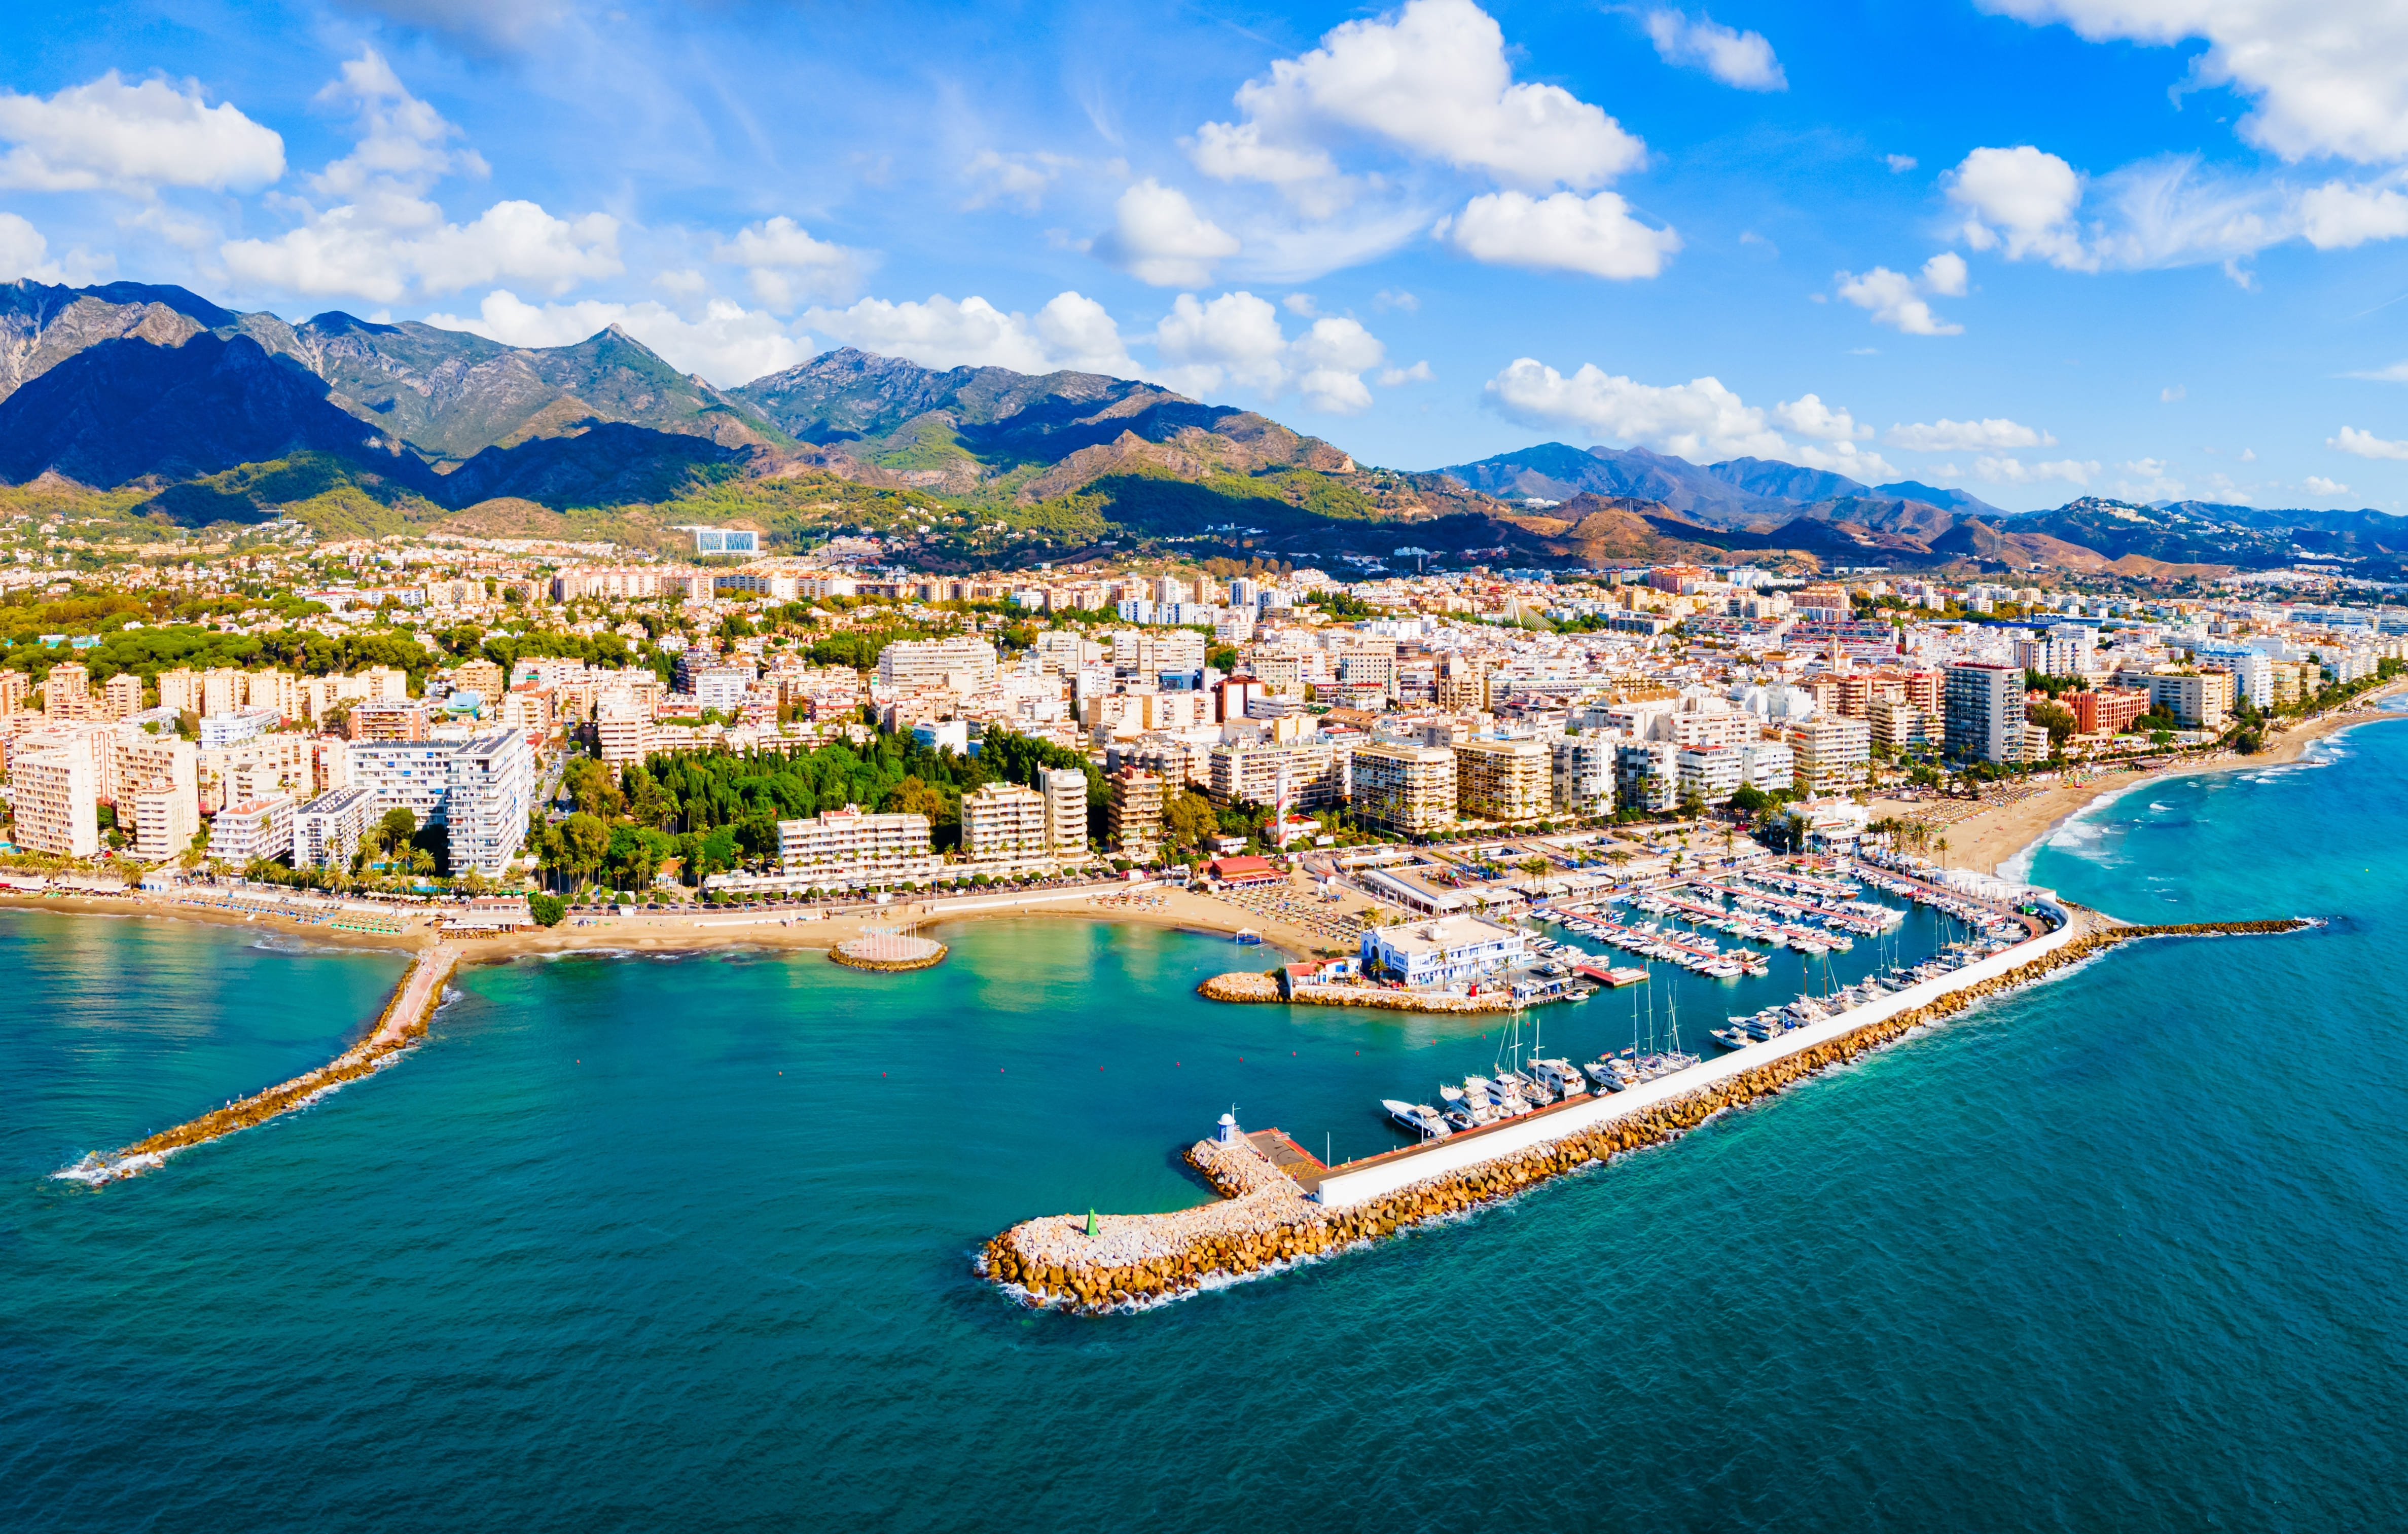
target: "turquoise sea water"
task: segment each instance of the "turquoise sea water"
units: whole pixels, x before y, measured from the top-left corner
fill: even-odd
[[[1175,1154],[1225,1107],[1355,1154],[1388,1144],[1367,1104],[1483,1065],[1493,1043],[1456,1024],[1199,1003],[1188,991],[1233,953],[1207,938],[1070,922],[965,928],[944,968],[907,977],[858,976],[811,956],[574,957],[467,972],[425,1049],[310,1110],[97,1191],[48,1178],[61,1164],[320,1060],[370,1015],[399,968],[389,957],[263,952],[239,931],[0,914],[0,958],[15,983],[0,1052],[0,1518],[8,1529],[1045,1527],[2323,1528],[2398,1526],[2407,1351],[2392,1317],[2408,1244],[2408,1037],[2401,1027],[2408,729],[2385,724],[2346,736],[2324,765],[2157,784],[2053,838],[2032,877],[2136,919],[2318,913],[2334,924],[2310,938],[2141,944],[1654,1151],[1375,1249],[1132,1316],[1082,1319],[1016,1311],[968,1277],[967,1257],[994,1230],[1036,1211],[1173,1207],[1202,1197]],[[1594,1054],[1627,1030],[1627,995],[1549,1013],[1549,1043]],[[1715,1023],[1702,989],[1683,1001],[1684,1033]]]

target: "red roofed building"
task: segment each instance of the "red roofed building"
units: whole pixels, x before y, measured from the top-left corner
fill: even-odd
[[[1265,857],[1257,855],[1239,855],[1214,859],[1207,865],[1206,872],[1209,877],[1226,883],[1247,884],[1279,882],[1283,877]]]

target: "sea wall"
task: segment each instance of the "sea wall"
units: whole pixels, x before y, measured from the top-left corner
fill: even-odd
[[[2144,938],[2289,932],[2310,924],[2291,921],[2143,926],[2108,925],[2086,913],[2083,921],[1931,982],[1773,1041],[1786,1049],[1750,1048],[1651,1085],[1600,1099],[1578,1099],[1496,1127],[1326,1171],[1313,1198],[1249,1144],[1198,1141],[1185,1154],[1226,1201],[1161,1215],[1042,1218],[1016,1226],[987,1241],[974,1263],[978,1272],[1030,1304],[1089,1312],[1139,1307],[1326,1254],[1513,1196],[1541,1182],[1684,1134],[1714,1115],[1768,1095],[2125,941]]]

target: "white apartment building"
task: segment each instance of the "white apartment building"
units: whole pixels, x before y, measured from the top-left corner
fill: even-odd
[[[215,818],[208,849],[209,859],[241,868],[255,859],[280,857],[292,852],[295,805],[290,796],[280,794],[264,799],[245,800],[226,805]]]
[[[420,826],[443,824],[451,781],[449,763],[456,745],[446,741],[353,742],[349,753],[351,784],[367,789],[375,797],[373,819],[380,819],[394,808],[408,810]]]
[[[1354,747],[1350,767],[1354,812],[1361,822],[1383,831],[1410,836],[1425,835],[1455,822],[1457,796],[1455,753],[1446,747],[1382,742]]]
[[[190,784],[180,787],[158,786],[122,793],[117,807],[120,829],[131,836],[133,855],[143,862],[163,863],[179,856],[192,845],[201,827],[197,794]]]
[[[1551,744],[1553,801],[1555,810],[1577,816],[1610,815],[1614,805],[1615,738],[1601,733],[1566,737]]]
[[[1457,808],[1463,814],[1484,820],[1510,823],[1543,818],[1553,808],[1552,752],[1545,743],[1531,739],[1473,739],[1457,742],[1453,749],[1456,758]]]
[[[515,730],[507,730],[457,746],[447,762],[448,787],[445,809],[449,861],[454,877],[473,867],[490,877],[501,875],[524,844],[535,785],[533,753],[524,737]]]
[[[70,857],[90,858],[99,853],[97,802],[91,761],[85,753],[50,745],[11,753],[9,771],[13,793],[17,844],[26,850]]]
[[[710,882],[714,888],[849,888],[867,885],[926,884],[937,877],[939,866],[931,847],[929,822],[917,813],[870,813],[852,805],[808,819],[779,822],[781,874],[752,876],[714,875]]]
[[[632,699],[614,695],[596,704],[595,729],[601,761],[614,767],[645,760],[656,749],[651,710]]]
[[[1047,802],[1047,841],[1052,853],[1065,861],[1084,861],[1089,850],[1088,781],[1085,772],[1075,768],[1048,768],[1039,773],[1039,789]]]
[[[1049,860],[1050,805],[1045,796],[1017,783],[993,782],[963,796],[961,802],[961,853],[968,862],[1013,867],[1031,867]]]
[[[294,812],[293,850],[294,867],[347,868],[356,854],[367,829],[377,817],[374,811],[375,796],[363,787],[343,787],[318,796]]]
[[[1335,743],[1309,742],[1276,744],[1236,742],[1214,747],[1211,753],[1210,796],[1223,807],[1243,802],[1268,808],[1283,800],[1290,810],[1307,810],[1343,804],[1349,794],[1349,752]]]
[[[878,685],[897,690],[928,690],[946,688],[967,695],[994,687],[999,672],[995,648],[985,640],[969,638],[950,638],[938,639],[899,641],[882,649],[879,658]]]

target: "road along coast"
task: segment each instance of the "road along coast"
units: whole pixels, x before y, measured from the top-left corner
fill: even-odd
[[[1639,1088],[1601,1097],[1579,1097],[1497,1125],[1332,1168],[1322,1166],[1274,1131],[1193,1144],[1185,1157],[1223,1196],[1223,1202],[1162,1214],[1053,1216],[1023,1222],[988,1240],[974,1260],[975,1271],[1026,1304],[1086,1313],[1144,1308],[1213,1285],[1271,1271],[1510,1197],[1547,1179],[1678,1137],[1716,1114],[1753,1101],[2122,943],[2144,938],[2288,933],[2315,925],[2297,919],[2141,927],[2076,908],[2069,925],[1947,976]]]
[[[342,1084],[383,1068],[422,1039],[458,954],[453,947],[438,943],[422,950],[366,1037],[326,1065],[112,1153],[94,1153],[53,1176],[93,1183],[115,1181],[155,1168],[176,1151],[213,1140],[308,1105]]]

